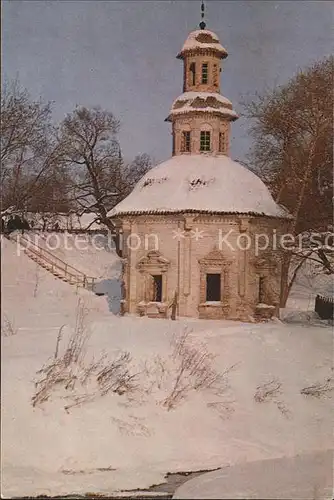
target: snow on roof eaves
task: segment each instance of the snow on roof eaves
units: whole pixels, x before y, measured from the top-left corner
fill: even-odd
[[[218,93],[202,92],[197,92],[194,91],[190,92],[185,92],[175,99],[172,105],[172,109],[165,121],[170,121],[172,116],[190,112],[208,112],[230,117],[231,120],[236,120],[238,117],[237,113],[232,109],[232,103],[226,98],[217,92]]]
[[[172,107],[179,101],[184,101],[193,100],[196,98],[208,99],[209,98],[214,98],[221,103],[226,105],[232,107],[232,102],[228,99],[217,92],[211,92],[191,91],[187,91],[189,92],[185,92],[179,96],[175,99],[172,105]]]
[[[155,215],[178,214],[191,213],[213,215],[233,215],[250,216],[270,218],[281,219],[290,219],[293,217],[289,214],[273,215],[268,215],[262,212],[250,212],[228,211],[214,211],[208,210],[188,209],[184,209],[180,210],[176,209],[167,209],[165,210],[152,210],[146,211],[142,210],[122,211],[118,212],[114,215],[109,215],[110,218],[115,217],[131,215]]]
[[[211,31],[207,30],[195,30],[189,34],[187,39],[177,57],[178,58],[182,59],[185,53],[193,51],[202,50],[200,49],[212,50],[220,54],[221,58],[226,58],[228,54],[226,50],[219,42],[217,35]],[[203,37],[205,40],[205,36],[208,41],[203,41]]]
[[[233,120],[235,120],[239,118],[239,116],[232,110],[227,109],[229,108],[225,108],[219,109],[211,107],[199,108],[195,108],[188,105],[176,110],[171,110],[167,118],[166,117],[166,121],[170,121],[171,117],[182,114],[191,112],[202,113],[214,113],[228,117],[229,117]]]

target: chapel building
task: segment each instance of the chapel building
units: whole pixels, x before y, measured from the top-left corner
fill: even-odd
[[[172,128],[172,157],[153,168],[138,182],[133,191],[108,214],[115,223],[122,241],[123,275],[122,312],[163,318],[170,317],[172,303],[176,305],[178,316],[213,319],[234,319],[239,320],[260,319],[278,315],[281,286],[286,277],[282,275],[280,254],[272,242],[287,230],[290,217],[284,208],[276,204],[262,180],[252,172],[230,158],[230,145],[231,125],[238,117],[229,100],[220,93],[220,75],[224,61],[228,55],[215,33],[206,29],[203,21],[200,28],[190,33],[177,57],[183,62],[183,92],[173,103],[167,119]],[[269,246],[259,252],[254,245],[258,238],[261,247],[268,236]]]

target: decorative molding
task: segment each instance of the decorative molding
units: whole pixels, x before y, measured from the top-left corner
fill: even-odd
[[[201,267],[227,267],[231,265],[231,261],[226,260],[226,259],[222,251],[216,248],[214,248],[211,252],[204,257],[200,259],[198,261]]]
[[[168,269],[170,262],[169,260],[163,257],[159,251],[153,251],[148,252],[146,256],[143,257],[138,261],[136,266],[139,271],[143,273],[144,272],[154,274],[154,272],[158,272],[165,273]]]

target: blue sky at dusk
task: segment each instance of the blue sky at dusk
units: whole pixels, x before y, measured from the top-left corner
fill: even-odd
[[[200,20],[200,1],[79,1],[26,1],[3,1],[2,12],[2,75],[10,79],[17,77],[35,99],[40,96],[45,100],[54,101],[54,119],[59,121],[77,105],[93,106],[98,105],[113,112],[121,122],[120,142],[124,156],[129,159],[140,153],[147,152],[157,161],[166,160],[171,154],[171,125],[164,122],[172,102],[182,91],[182,62],[175,58],[189,32],[197,27]],[[224,62],[221,83],[222,93],[232,101],[237,112],[242,112],[240,102],[246,97],[285,82],[299,70],[333,51],[331,30],[333,22],[333,6],[331,2],[315,1],[210,1],[206,2],[206,19],[208,28],[217,33],[223,46],[228,50],[229,56]],[[246,119],[240,118],[232,127],[232,158],[244,160],[250,144]]]

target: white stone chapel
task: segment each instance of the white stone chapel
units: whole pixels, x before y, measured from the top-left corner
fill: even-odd
[[[173,140],[172,157],[153,168],[141,179],[130,194],[108,213],[121,234],[123,264],[123,312],[154,317],[170,317],[172,303],[176,308],[178,316],[217,319],[259,319],[277,315],[282,279],[279,253],[270,245],[259,253],[255,247],[256,238],[263,243],[266,234],[270,240],[287,229],[289,215],[284,208],[276,204],[267,188],[258,176],[230,158],[230,124],[238,118],[229,100],[220,93],[220,75],[223,63],[228,54],[215,33],[206,29],[205,22],[200,22],[200,28],[190,33],[177,57],[184,62],[183,92],[173,103],[166,121],[171,123]]]

